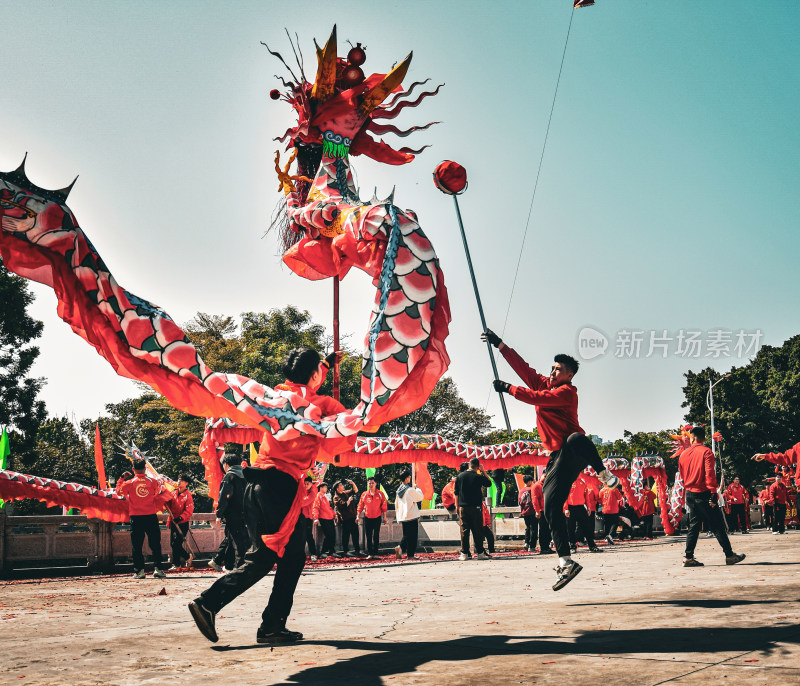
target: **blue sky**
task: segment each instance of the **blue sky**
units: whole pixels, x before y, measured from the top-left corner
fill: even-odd
[[[470,187],[460,201],[487,318],[495,330],[502,331],[572,8],[567,0],[492,3],[460,2],[351,3],[339,14],[331,3],[211,2],[16,2],[3,8],[0,169],[13,169],[28,151],[28,173],[38,185],[59,188],[81,174],[68,204],[122,285],[165,308],[180,323],[199,311],[233,315],[295,304],[324,324],[330,321],[330,287],[300,280],[279,264],[275,239],[262,237],[278,197],[272,161],[278,137],[292,121],[288,107],[267,97],[283,68],[259,42],[289,53],[284,27],[298,33],[309,73],[313,71],[313,37],[322,43],[338,20],[341,56],[357,40],[367,46],[366,72],[383,72],[413,49],[409,81],[429,77],[446,88],[398,121],[403,124],[444,122],[401,142],[432,146],[405,168],[385,167],[355,156],[352,161],[364,196],[388,194],[396,184],[396,204],[415,210],[440,257],[451,299],[450,373],[469,402],[487,408],[501,425],[499,405],[489,391],[491,375],[452,204],[431,185],[431,171],[441,159],[455,159],[468,168]],[[681,421],[683,372],[711,365],[723,371],[740,362],[732,356],[685,358],[674,353],[678,332],[699,331],[704,341],[714,332],[762,331],[762,344],[779,345],[800,328],[796,281],[800,178],[798,4],[788,2],[599,0],[594,7],[575,11],[543,166],[504,336],[530,363],[546,372],[556,352],[578,353],[578,331],[590,326],[608,338],[607,353],[585,362],[577,378],[584,429],[613,440],[624,431],[676,427]],[[43,394],[51,413],[88,417],[136,391],[56,318],[53,294],[37,285],[34,314],[46,323],[36,373],[49,378]],[[342,329],[360,341],[367,325],[372,289],[367,277],[353,273],[343,284]],[[616,356],[621,331],[642,332],[641,356]],[[509,401],[513,427],[532,427],[533,408]],[[667,357],[645,355],[650,335],[673,337]],[[514,374],[501,362],[501,376],[513,382]]]

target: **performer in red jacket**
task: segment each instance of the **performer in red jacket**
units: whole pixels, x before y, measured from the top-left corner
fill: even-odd
[[[531,486],[531,498],[535,516],[536,528],[531,540],[531,550],[535,549],[538,536],[540,554],[553,554],[556,552],[550,548],[552,540],[549,525],[544,514],[544,503],[543,486],[545,473],[542,471],[541,477]]]
[[[577,552],[578,528],[591,553],[597,553],[601,552],[594,540],[594,530],[590,528],[588,515],[586,506],[588,489],[583,479],[579,477],[572,486],[565,505],[565,514],[568,518],[568,533],[572,552]]]
[[[184,547],[188,534],[194,507],[193,497],[188,488],[192,478],[189,474],[181,474],[178,480],[178,488],[174,495],[175,496],[168,508],[170,512],[169,523],[172,566],[169,571],[176,571],[184,566],[184,561],[187,561],[186,567],[190,569],[195,556]]]
[[[798,488],[797,499],[797,510],[800,514],[800,442],[796,444],[783,453],[761,453],[754,455],[752,459],[759,461],[765,460],[781,466],[790,467],[796,464],[795,483]]]
[[[313,525],[314,520],[313,515],[313,507],[318,493],[318,489],[311,476],[306,475],[303,484],[304,484],[305,492],[301,505],[301,512],[306,521],[306,529],[305,533],[306,543],[311,561],[316,561],[317,557],[316,544],[314,536]]]
[[[319,485],[317,494],[312,509],[312,515],[314,522],[322,529],[323,537],[323,542],[321,548],[321,559],[325,559],[330,556],[341,557],[335,550],[336,532],[335,528],[336,514],[331,502],[331,499],[328,493],[329,489],[329,484],[324,482]]]
[[[623,502],[623,497],[619,490],[615,488],[604,487],[600,492],[600,498],[602,503],[603,511],[604,538],[609,545],[614,545],[614,541],[619,521],[619,512]]]
[[[225,606],[266,576],[274,567],[276,571],[268,604],[264,611],[256,639],[258,643],[273,644],[291,643],[302,639],[302,633],[286,630],[286,622],[292,607],[295,590],[305,564],[305,518],[300,511],[305,491],[303,480],[305,474],[321,451],[335,451],[348,444],[347,440],[340,442],[307,433],[288,440],[279,441],[270,433],[264,433],[254,466],[244,470],[247,483],[245,494],[245,517],[252,544],[245,557],[245,564],[220,578],[189,605],[194,620],[205,637],[214,642],[218,640],[215,625],[216,614]],[[324,416],[334,415],[344,411],[344,407],[335,399],[316,394],[336,356],[333,352],[323,363],[318,352],[309,348],[296,348],[287,355],[283,369],[287,380],[274,388],[279,394],[283,390],[306,397],[309,403],[321,408]]]
[[[733,525],[730,528],[744,534],[747,534],[747,528],[745,512],[745,505],[747,498],[747,492],[741,484],[738,475],[734,480],[726,489],[724,493],[725,499],[730,508],[730,515],[729,522]]]
[[[769,494],[769,485],[766,485],[764,489],[759,494],[759,500],[762,507],[763,521],[766,528],[772,529],[773,525],[773,507],[772,500]]]
[[[120,477],[116,485],[116,492],[127,500],[129,509],[132,552],[134,567],[134,578],[141,579],[145,577],[144,560],[142,549],[145,536],[147,536],[148,543],[154,559],[154,578],[162,578],[166,576],[162,568],[161,533],[157,515],[166,499],[163,486],[159,481],[146,475],[146,461],[136,459],[133,464],[134,475],[127,479]]]
[[[776,476],[775,481],[769,488],[769,495],[773,503],[773,534],[785,534],[785,529],[787,502],[787,488],[783,481],[783,475],[779,471]]]
[[[543,488],[545,505],[545,513],[559,557],[558,578],[552,590],[560,590],[581,571],[582,566],[570,558],[570,544],[563,507],[573,483],[581,472],[589,465],[593,468],[602,482],[612,487],[619,485],[618,478],[606,470],[596,448],[579,424],[577,415],[578,401],[577,389],[571,384],[580,364],[572,356],[561,354],[555,356],[550,376],[541,375],[528,365],[511,347],[507,345],[492,331],[488,329],[482,335],[482,339],[497,347],[512,368],[524,382],[525,386],[514,386],[504,381],[494,380],[495,390],[506,393],[537,408],[537,429],[544,448],[551,453],[546,469],[547,474]]]
[[[655,493],[651,490],[652,486],[648,478],[648,484],[644,491],[640,501],[641,513],[641,523],[643,527],[643,535],[645,539],[653,539],[653,517],[656,511],[655,506],[655,502],[656,498]]]
[[[746,558],[744,554],[735,554],[732,549],[718,505],[717,482],[715,470],[715,460],[712,451],[704,445],[705,437],[705,427],[700,426],[690,429],[690,447],[682,452],[679,458],[679,471],[685,487],[685,500],[689,518],[689,526],[686,539],[685,557],[683,563],[684,567],[696,567],[704,565],[693,557],[702,522],[705,522],[707,529],[714,533],[724,553],[728,565],[736,564]]]
[[[359,519],[363,519],[367,553],[367,559],[374,559],[378,557],[380,544],[380,531],[381,523],[387,523],[386,514],[388,507],[388,501],[383,492],[377,488],[377,482],[374,476],[367,479],[367,489],[362,495],[358,505],[357,512]]]

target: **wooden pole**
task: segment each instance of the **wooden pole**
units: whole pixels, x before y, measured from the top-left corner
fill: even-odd
[[[339,313],[339,277],[334,275],[333,282],[333,346],[334,352],[340,350]],[[338,356],[334,362],[333,370],[332,389],[332,395],[335,400],[339,401],[340,397],[340,368]]]

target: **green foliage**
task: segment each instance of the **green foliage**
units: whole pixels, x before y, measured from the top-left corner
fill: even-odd
[[[728,481],[738,475],[746,486],[753,488],[774,471],[774,466],[767,462],[757,463],[749,459],[754,453],[783,451],[800,440],[800,336],[794,336],[779,347],[764,346],[749,364],[732,369],[729,375],[713,389],[715,430],[722,433],[721,454]],[[716,383],[722,376],[708,367],[699,373],[687,372],[683,406],[687,408],[686,420],[696,424],[704,424],[710,433],[710,413],[706,404],[709,382]]]
[[[45,379],[29,377],[32,366],[39,353],[39,348],[29,343],[42,335],[43,324],[29,316],[27,309],[34,299],[26,280],[7,271],[0,261],[0,424],[9,427],[12,450],[8,468],[16,470],[20,464],[24,464],[31,459],[36,440],[36,432],[46,417],[45,404],[37,398]]]

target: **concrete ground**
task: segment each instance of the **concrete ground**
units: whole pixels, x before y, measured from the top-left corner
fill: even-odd
[[[674,684],[743,683],[754,685],[800,684],[800,531],[777,537],[762,531],[732,538],[735,550],[748,554],[745,563],[728,567],[715,540],[701,537],[696,556],[706,567],[682,568],[683,537],[619,544],[597,555],[577,554],[585,570],[561,592],[552,592],[555,557],[508,553],[489,561],[440,560],[307,569],[300,582],[289,627],[306,634],[304,643],[272,649],[255,643],[255,632],[272,583],[270,576],[224,609],[216,620],[220,643],[210,644],[197,630],[185,606],[218,575],[210,571],[171,575],[166,581],[118,576],[0,582],[0,627],[3,636],[0,684],[169,684],[189,682],[215,684],[438,684],[456,686],[463,684]]]

